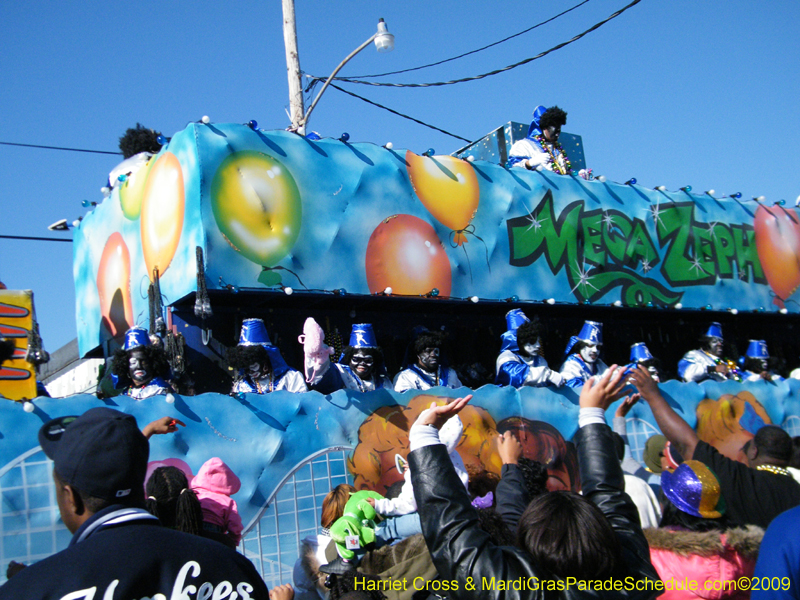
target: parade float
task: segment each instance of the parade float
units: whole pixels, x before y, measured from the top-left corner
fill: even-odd
[[[302,346],[296,341],[306,317],[315,317],[335,346],[356,322],[372,322],[389,364],[398,369],[413,325],[441,328],[450,335],[453,364],[493,366],[508,310],[517,307],[551,325],[546,344],[550,365],[557,368],[565,341],[586,318],[606,322],[605,362],[627,363],[629,344],[644,340],[665,365],[674,365],[713,321],[721,321],[728,342],[767,337],[771,351],[792,367],[797,363],[797,288],[800,283],[800,220],[794,209],[684,188],[678,191],[504,166],[509,147],[525,128],[512,122],[450,156],[330,138],[312,139],[287,131],[261,131],[254,121],[244,125],[196,122],[177,133],[138,170],[123,174],[73,231],[78,340],[81,356],[108,357],[131,325],[143,325],[180,348],[181,370],[192,363],[198,391],[225,392],[231,381],[222,359],[225,347],[235,345],[242,319],[260,316],[290,364],[302,365]],[[430,392],[308,393],[165,395],[138,402],[123,396],[34,399],[27,413],[18,402],[0,403],[0,484],[3,500],[1,560],[35,561],[64,547],[70,536],[57,517],[48,462],[35,442],[38,429],[48,419],[106,405],[133,414],[142,425],[166,414],[187,423],[176,434],[151,439],[152,465],[176,464],[194,474],[211,455],[221,457],[243,482],[235,497],[246,528],[242,551],[252,559],[270,585],[289,581],[301,538],[318,531],[321,500],[333,485],[346,481],[381,492],[400,478],[393,455],[408,453],[407,428],[429,402],[471,392],[436,388]],[[578,393],[570,388],[497,388],[477,378],[475,397],[463,415],[465,435],[458,449],[466,463],[500,472],[491,441],[502,430],[526,431],[526,454],[543,461],[563,487],[580,487],[570,441],[577,427]],[[765,422],[781,425],[792,435],[800,434],[800,380],[661,385],[667,399],[705,440],[733,455]],[[627,416],[633,455],[640,459],[645,439],[658,431],[648,407],[639,404]],[[563,135],[576,172],[585,165],[580,137]]]

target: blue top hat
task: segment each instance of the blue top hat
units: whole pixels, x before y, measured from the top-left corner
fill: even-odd
[[[147,330],[141,327],[133,327],[125,333],[123,348],[124,351],[129,351],[139,347],[150,346],[151,342]]]
[[[712,322],[709,327],[708,332],[707,330],[706,336],[711,337],[716,337],[721,339],[723,338],[722,331],[720,323],[716,322]]]
[[[654,359],[654,358],[647,347],[644,342],[639,342],[641,343],[636,343],[631,346],[630,358],[630,362],[639,363]]]
[[[515,331],[523,324],[529,321],[528,317],[524,314],[522,310],[518,308],[516,308],[507,312],[506,316],[507,328],[508,331]]]
[[[365,323],[363,324],[354,324],[352,327],[349,345],[354,348],[377,348],[378,346],[374,333],[372,324]]]
[[[749,340],[749,344],[745,355],[749,358],[764,359],[769,359],[768,349],[765,340]]]
[[[272,346],[272,344],[268,334],[263,320],[259,318],[248,318],[243,321],[239,341],[239,346],[251,346],[255,345]]]
[[[595,345],[603,345],[602,332],[602,323],[591,321],[585,321],[584,324],[577,337],[581,341]]]

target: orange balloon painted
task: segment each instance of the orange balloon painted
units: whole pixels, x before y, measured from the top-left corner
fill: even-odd
[[[777,296],[773,302],[783,308],[783,302],[795,292],[800,284],[800,223],[797,216],[778,206],[768,208],[761,206],[757,209],[754,219],[755,238],[757,251],[762,268],[770,286]]]
[[[473,219],[479,203],[479,185],[473,166],[468,162],[448,155],[429,157],[417,155],[410,151],[406,151],[407,170],[414,190],[422,203],[437,221],[456,232],[453,240],[458,246],[467,241],[463,231]]]
[[[429,293],[433,288],[437,288],[442,296],[450,296],[452,285],[452,276],[449,260],[442,244],[432,226],[421,219],[410,215],[401,214],[389,217],[381,222],[374,230],[369,240],[366,253],[366,275],[370,293],[380,292],[391,286],[394,294],[405,295],[419,295]]]
[[[159,157],[151,169],[147,178],[142,202],[140,227],[143,252],[149,278],[154,281],[154,272],[157,267],[160,277],[166,271],[177,249],[183,226],[185,206],[183,174],[180,163],[174,154],[167,152]]]
[[[108,239],[104,247],[99,264],[97,276],[97,287],[103,324],[114,338],[122,335],[133,325],[132,306],[130,287],[130,256],[128,248],[120,233],[114,233]]]

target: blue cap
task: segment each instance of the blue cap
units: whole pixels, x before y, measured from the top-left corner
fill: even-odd
[[[749,344],[745,354],[748,358],[765,359],[769,359],[769,356],[766,342],[763,340],[749,340]]]
[[[365,323],[363,324],[354,324],[352,327],[349,345],[354,348],[376,348],[378,347],[374,333],[372,324]]]
[[[643,362],[654,359],[654,358],[647,347],[644,342],[640,342],[632,345],[630,355],[630,362],[638,363]]]
[[[507,324],[507,331],[515,331],[523,324],[529,322],[528,318],[521,309],[516,308],[507,312],[505,317]]]
[[[49,421],[42,426],[37,437],[45,455],[53,461],[55,470],[63,481],[92,496],[106,500],[119,502],[131,497],[135,498],[142,493],[149,455],[149,445],[133,416],[105,407],[95,407],[80,416],[68,416]]]
[[[122,349],[125,351],[129,351],[139,347],[151,346],[151,341],[147,330],[141,327],[134,327],[125,332],[124,343]]]
[[[721,339],[723,338],[722,331],[720,323],[716,322],[712,322],[709,327],[708,332],[707,330],[706,336],[711,337],[716,337]]]
[[[581,341],[595,345],[599,345],[603,344],[602,333],[602,323],[591,321],[585,321],[584,324],[577,337]]]
[[[258,318],[248,318],[243,321],[239,341],[239,346],[252,346],[256,345],[269,346],[273,346],[267,332],[266,327],[262,319]]]

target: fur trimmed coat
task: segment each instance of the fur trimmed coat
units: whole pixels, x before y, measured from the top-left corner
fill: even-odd
[[[750,591],[738,591],[732,583],[727,584],[728,589],[722,589],[725,582],[734,582],[740,577],[752,577],[764,529],[752,525],[744,528],[733,528],[722,534],[718,531],[698,532],[682,530],[648,528],[644,530],[650,549],[651,561],[665,585],[666,590],[659,600],[694,600],[698,598],[709,600],[747,600],[750,596]],[[694,591],[686,588],[687,582],[690,587],[696,581]]]

